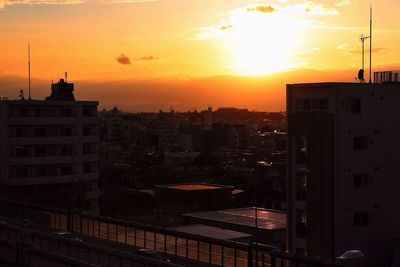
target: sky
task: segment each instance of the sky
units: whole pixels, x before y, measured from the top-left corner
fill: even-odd
[[[31,70],[34,97],[41,98],[48,94],[51,81],[57,81],[67,70],[69,79],[76,84],[76,94],[78,98],[100,100],[100,107],[109,108],[115,105],[130,111],[150,111],[174,107],[179,110],[201,109],[211,105],[215,107],[226,106],[245,107],[256,110],[285,110],[285,84],[298,82],[337,81],[353,81],[361,64],[361,48],[360,35],[369,35],[369,7],[373,6],[374,27],[373,38],[373,69],[392,69],[400,66],[400,22],[397,18],[400,7],[398,0],[212,0],[0,0],[0,94],[13,98],[17,96],[20,89],[26,89],[27,63],[27,43],[31,44]],[[366,41],[366,63],[369,45]]]

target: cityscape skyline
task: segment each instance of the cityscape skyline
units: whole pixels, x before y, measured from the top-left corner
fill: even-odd
[[[127,111],[155,111],[173,106],[178,110],[184,111],[211,105],[217,107],[229,105],[255,110],[270,111],[284,110],[285,84],[298,81],[300,76],[306,82],[320,82],[332,80],[353,82],[361,65],[361,48],[360,35],[369,33],[369,3],[374,6],[374,29],[373,70],[398,69],[399,53],[396,45],[398,28],[395,11],[399,4],[395,1],[321,1],[194,1],[188,2],[176,0],[160,1],[116,1],[107,4],[98,2],[70,1],[1,2],[0,20],[5,26],[1,33],[4,48],[0,53],[4,66],[0,68],[0,85],[7,90],[1,94],[13,98],[21,88],[27,89],[24,80],[27,75],[26,45],[29,41],[32,46],[32,83],[33,97],[40,98],[46,96],[46,86],[52,80],[56,81],[68,70],[71,78],[82,90],[76,92],[77,96],[88,99],[95,97],[100,100],[100,108],[109,108],[116,105]],[[125,97],[117,99],[115,92]],[[262,90],[263,100],[258,95]]]

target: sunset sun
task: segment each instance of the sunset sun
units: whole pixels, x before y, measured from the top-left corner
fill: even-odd
[[[233,68],[243,75],[259,75],[288,69],[296,65],[288,58],[294,48],[297,36],[295,31],[296,27],[295,22],[290,16],[284,12],[279,12],[272,7],[261,9],[257,7],[253,8],[249,7],[244,10],[236,10],[231,13],[230,20],[232,24],[230,32],[226,36],[226,45],[231,54]]]

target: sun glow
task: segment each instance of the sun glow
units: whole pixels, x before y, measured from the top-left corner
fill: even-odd
[[[286,12],[276,10],[271,7],[267,10],[252,10],[251,8],[235,10],[231,12],[230,19],[231,27],[228,34],[226,34],[226,45],[232,56],[232,67],[241,73],[247,75],[259,75],[288,69],[296,66],[296,64],[290,60],[290,55],[294,50],[295,44],[298,38],[296,35],[296,21]]]

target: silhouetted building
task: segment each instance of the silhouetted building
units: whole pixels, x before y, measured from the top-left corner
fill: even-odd
[[[389,263],[394,240],[400,237],[400,215],[398,211],[400,180],[400,142],[398,137],[400,132],[400,83],[366,84],[342,83],[287,84],[288,144],[288,247],[290,252],[305,253],[312,256],[318,256],[324,259],[333,259],[349,250],[357,249],[365,253],[365,265],[381,265]]]
[[[0,136],[1,152],[0,157],[1,197],[20,198],[32,202],[38,202],[48,205],[80,209],[96,213],[98,209],[98,203],[99,191],[97,187],[98,175],[98,145],[99,139],[97,109],[98,102],[92,101],[75,101],[72,92],[74,84],[61,81],[52,85],[52,95],[44,100],[0,100],[0,112],[1,132]]]

